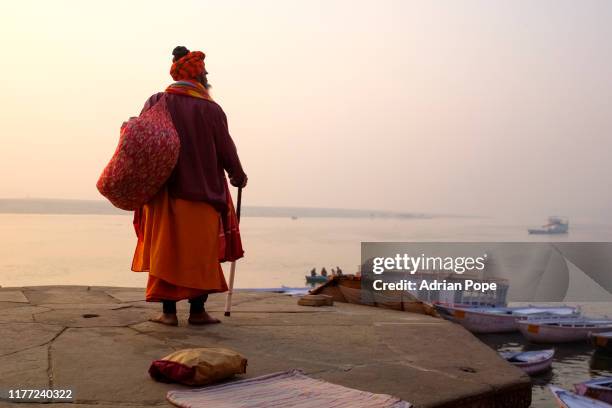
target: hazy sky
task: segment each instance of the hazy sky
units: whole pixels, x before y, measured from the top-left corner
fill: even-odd
[[[168,73],[173,46],[180,45],[204,51],[215,97],[225,110],[250,183],[244,195],[245,204],[390,209],[406,211],[482,214],[566,214],[570,216],[609,216],[612,212],[612,189],[607,185],[612,168],[612,45],[612,1],[513,0],[383,1],[233,1],[229,2],[75,1],[2,2],[0,6],[0,83],[0,197],[100,198],[94,184],[116,146],[121,121],[139,112],[148,95],[163,89],[171,80]]]

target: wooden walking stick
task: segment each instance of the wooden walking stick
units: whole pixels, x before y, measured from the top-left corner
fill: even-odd
[[[235,260],[231,262],[230,271],[229,286],[226,298],[225,311],[224,316],[230,317],[231,313],[231,306],[233,291],[235,272],[236,266],[236,262]],[[238,223],[240,222],[241,203],[242,191],[242,186],[238,190],[236,212]]]

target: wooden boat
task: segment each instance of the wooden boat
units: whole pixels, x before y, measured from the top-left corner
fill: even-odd
[[[575,317],[579,316],[580,311],[576,308],[566,306],[556,307],[537,307],[533,306],[525,307],[461,307],[438,304],[434,305],[437,312],[443,317],[459,324],[474,333],[501,333],[518,331],[518,322],[534,316],[545,317]]]
[[[579,395],[567,390],[553,386],[549,386],[550,389],[559,407],[564,408],[611,408],[611,405],[602,401]]]
[[[607,403],[612,404],[612,377],[603,377],[594,379],[575,385],[575,389],[578,394],[599,400]]]
[[[500,356],[515,366],[521,369],[529,375],[534,375],[546,371],[550,369],[555,351],[554,349],[549,349],[547,350],[543,350],[520,352],[499,352]]]
[[[350,274],[339,275],[333,276],[326,282],[310,291],[311,294],[324,294],[332,297],[335,302],[344,302],[398,310],[431,315],[435,315],[435,310],[429,305],[419,300],[414,296],[409,293],[385,292],[376,293],[371,291],[363,291],[361,288],[361,276]]]
[[[583,317],[582,318],[550,319],[533,319],[523,320],[518,322],[519,330],[528,341],[539,343],[561,343],[581,341],[587,340],[592,333],[608,332],[612,330],[612,320],[604,319],[595,319]]]
[[[603,352],[607,354],[612,354],[612,331],[608,332],[598,333],[592,333],[590,337],[592,345],[599,351]]]

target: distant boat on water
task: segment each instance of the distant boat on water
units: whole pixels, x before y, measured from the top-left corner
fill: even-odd
[[[305,277],[307,283],[312,284],[318,283],[322,283],[327,282],[328,278],[327,276],[317,275],[313,276],[307,275]]]
[[[529,234],[563,234],[568,233],[569,227],[569,221],[567,217],[553,216],[548,217],[548,223],[539,228],[528,229]]]
[[[321,274],[317,274],[316,269],[317,268],[313,268],[310,272],[310,274],[305,276],[306,280],[307,283],[313,285],[317,283],[323,283],[327,282],[328,278],[328,274],[324,266],[321,270]]]

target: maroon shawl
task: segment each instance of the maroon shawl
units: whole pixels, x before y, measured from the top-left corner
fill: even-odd
[[[169,193],[172,197],[195,201],[203,201],[213,205],[221,215],[222,227],[220,234],[220,261],[232,261],[242,257],[244,252],[242,248],[238,224],[227,182],[225,171],[240,184],[247,178],[242,168],[235,145],[229,133],[226,115],[218,104],[211,100],[177,93],[167,93],[167,106],[181,141],[181,147],[177,164],[167,183]],[[159,93],[150,97],[145,104],[142,113],[158,102],[163,93]],[[139,230],[141,211],[135,211],[134,223],[138,235]]]

